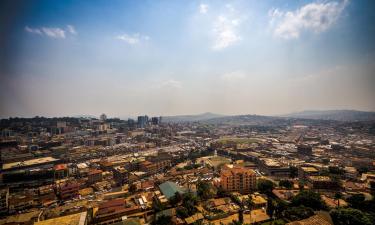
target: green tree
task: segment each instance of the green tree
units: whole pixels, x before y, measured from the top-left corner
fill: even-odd
[[[212,184],[211,184],[207,182],[200,181],[197,185],[197,193],[200,198],[200,199],[205,200],[212,198],[216,195],[216,191]]]
[[[298,168],[294,166],[290,166],[290,177],[293,178],[297,177],[298,175]]]
[[[154,225],[170,225],[172,222],[171,218],[172,219],[170,216],[160,215],[162,216],[160,216],[155,220],[151,223]]]
[[[257,187],[260,192],[268,195],[272,193],[272,191],[274,188],[274,183],[272,181],[265,179],[259,179],[258,182]]]
[[[252,209],[254,206],[255,205],[251,195],[248,195],[248,199],[245,201],[245,205],[250,209]]]
[[[314,215],[314,210],[311,208],[303,206],[299,206],[297,207],[288,207],[283,213],[284,217],[291,221],[300,220],[305,219]]]
[[[353,195],[346,199],[346,200],[350,205],[352,208],[356,208],[357,209],[361,208],[361,206],[363,206],[365,200],[365,196],[362,194],[355,194]]]
[[[177,217],[184,219],[188,217],[189,217],[189,213],[187,209],[185,207],[181,206],[176,209],[176,213]]]
[[[335,225],[372,225],[371,221],[367,215],[361,211],[357,209],[349,208],[338,208],[340,209],[332,210],[330,214]]]
[[[285,210],[287,209],[288,205],[285,201],[281,200],[277,200],[275,201],[276,205],[275,203],[275,208],[274,213],[277,218],[281,218],[284,211]]]
[[[342,193],[338,192],[336,192],[334,196],[334,199],[337,200],[337,208],[340,207],[340,200],[342,197]]]
[[[159,202],[160,201],[154,200],[152,203],[152,207],[155,212],[158,212],[164,209],[165,208],[164,205]]]
[[[172,206],[176,206],[177,205],[182,201],[182,197],[180,193],[178,192],[176,192],[169,200],[169,201]]]
[[[320,194],[312,191],[301,191],[301,192],[294,197],[293,196],[292,202],[292,206],[304,206],[309,207],[315,210],[321,210],[326,209],[326,205],[325,204],[322,200]]]
[[[267,201],[267,213],[272,219],[274,214],[276,202],[274,201],[270,198],[268,198]]]
[[[195,206],[197,205],[198,201],[196,197],[191,193],[190,192],[183,195],[182,206],[186,208],[189,215],[190,216],[194,214],[197,210]]]
[[[293,182],[288,180],[280,180],[279,182],[279,186],[286,187],[284,188],[291,189],[293,186]]]

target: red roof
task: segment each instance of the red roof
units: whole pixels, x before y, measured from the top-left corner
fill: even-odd
[[[88,175],[92,175],[102,173],[102,170],[92,169],[94,170],[91,170],[88,174]]]
[[[57,170],[66,170],[67,168],[67,164],[58,164],[54,166],[54,169]]]

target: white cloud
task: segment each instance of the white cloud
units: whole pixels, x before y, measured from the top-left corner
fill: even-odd
[[[202,14],[206,14],[208,11],[209,6],[206,4],[200,4],[199,8],[199,12]]]
[[[269,11],[270,23],[273,28],[274,35],[281,38],[286,39],[295,39],[299,38],[302,31],[312,31],[318,33],[325,31],[333,25],[337,20],[347,5],[349,1],[345,0],[341,2],[332,1],[330,2],[316,2],[308,4],[294,11],[290,11],[284,12],[278,9],[273,9]]]
[[[172,79],[164,81],[160,84],[160,88],[182,88],[182,83],[179,81]]]
[[[66,30],[61,28],[55,27],[45,27],[35,28],[31,28],[28,26],[25,27],[25,31],[30,33],[39,35],[44,36],[50,37],[51,38],[62,39],[66,38],[66,33],[69,33],[76,36],[77,32],[73,26],[71,25],[67,25],[67,29]]]
[[[222,75],[221,78],[224,81],[234,81],[241,80],[245,78],[246,78],[246,74],[244,72],[240,71],[236,71],[228,73]]]
[[[214,41],[212,48],[214,50],[221,50],[230,46],[241,40],[241,38],[237,32],[237,30],[236,30],[240,23],[240,20],[236,18],[234,19],[230,19],[224,16],[218,16],[215,22],[214,21],[214,26],[213,30],[215,38]]]
[[[75,35],[77,34],[77,32],[74,26],[70,25],[67,25],[67,31],[72,34]]]
[[[37,35],[42,35],[42,31],[39,29],[35,28],[31,28],[27,26],[25,27],[25,31],[26,31],[30,33],[39,34]]]
[[[115,38],[127,43],[131,45],[139,44],[142,41],[146,41],[150,39],[150,37],[145,35],[142,35],[138,33],[134,33],[136,34],[125,34],[119,35]]]
[[[65,38],[65,31],[63,29],[59,28],[54,28],[42,27],[41,29],[46,36],[53,38]]]

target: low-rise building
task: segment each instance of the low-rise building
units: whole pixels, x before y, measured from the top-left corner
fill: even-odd
[[[331,190],[335,190],[339,188],[339,187],[338,183],[334,181],[328,176],[310,176],[307,178],[308,186],[312,189],[320,189]]]
[[[94,170],[89,171],[88,176],[88,183],[90,184],[94,184],[94,183],[102,181],[103,177],[102,174],[102,170],[92,169]]]
[[[129,173],[125,168],[121,166],[118,166],[113,168],[113,177],[115,181],[118,185],[123,185],[128,183],[129,179]]]
[[[6,213],[8,210],[9,191],[9,188],[3,188],[1,189],[0,190],[0,214]]]

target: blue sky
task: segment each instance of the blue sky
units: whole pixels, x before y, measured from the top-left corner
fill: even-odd
[[[374,76],[375,25],[374,2],[369,0],[343,1],[276,1],[2,1],[0,8],[1,33],[0,46],[3,50],[0,56],[0,113],[1,117],[14,116],[33,116],[37,115],[54,116],[106,113],[111,116],[127,117],[139,114],[164,115],[199,113],[208,111],[225,114],[257,114],[274,115],[309,109],[353,109],[375,111]]]

